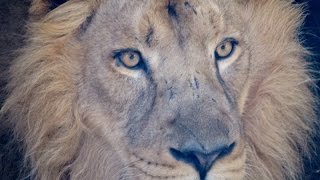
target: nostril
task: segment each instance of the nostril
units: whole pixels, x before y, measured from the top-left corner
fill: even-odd
[[[188,149],[178,150],[180,149],[170,148],[169,150],[172,156],[177,160],[183,162],[192,166],[197,170],[200,175],[200,179],[205,179],[207,172],[212,166],[216,160],[220,159],[230,154],[234,148],[236,144],[237,143],[232,143],[231,145],[227,146],[221,146],[212,150],[210,153],[206,153],[206,151],[197,150],[195,151],[194,152],[194,148]]]
[[[217,159],[223,158],[224,157],[230,154],[233,150],[236,144],[235,142],[230,145],[222,149],[220,153],[219,154],[218,158]]]
[[[205,178],[207,171],[201,164],[201,163],[195,153],[191,152],[182,152],[176,149],[172,148],[170,148],[170,152],[173,157],[177,160],[183,162],[192,166],[193,166],[193,168],[197,170],[200,176],[200,178],[201,180]]]
[[[172,148],[170,148],[170,152],[171,154],[176,160],[181,161],[188,164],[195,165],[195,166],[200,165],[200,163],[197,157],[196,156],[193,152],[182,152],[176,149]]]

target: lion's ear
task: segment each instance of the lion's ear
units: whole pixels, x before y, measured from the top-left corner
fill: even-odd
[[[54,9],[67,2],[69,0],[32,0],[31,6],[29,12],[30,14],[30,18],[34,20],[39,19],[44,16],[49,12]]]

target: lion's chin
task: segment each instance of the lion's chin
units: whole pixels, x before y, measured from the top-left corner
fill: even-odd
[[[150,160],[149,158],[145,158],[140,155],[135,154],[131,154],[130,159],[130,164],[127,168],[125,175],[127,179],[148,180],[164,179],[169,180],[228,180],[226,179],[240,180],[244,179],[245,170],[243,168],[245,156],[235,159],[232,164],[219,163],[213,166],[211,170],[207,172],[205,177],[200,177],[199,173],[190,165],[169,160],[164,156],[158,159],[162,160]]]
[[[170,180],[231,180],[229,179],[236,180],[240,180],[244,179],[244,173],[235,174],[232,172],[225,172],[222,174],[217,174],[212,171],[208,172],[208,174],[205,178],[201,179],[199,175],[199,174],[194,171],[179,170],[173,171],[167,171],[167,174],[163,174],[164,170],[159,168],[157,169],[151,169],[147,167],[144,168],[146,169],[141,169],[137,167],[133,166],[127,172],[124,179],[128,179],[143,180],[157,180],[161,179]]]
[[[158,168],[153,169],[153,168],[146,167],[143,169],[133,166],[131,167],[131,172],[128,177],[129,179],[153,180],[157,179],[176,180],[198,180],[199,178],[199,176],[193,171],[185,171],[179,170],[171,171],[167,171],[167,174],[163,173],[166,171],[164,169]],[[130,175],[131,178],[129,178]]]

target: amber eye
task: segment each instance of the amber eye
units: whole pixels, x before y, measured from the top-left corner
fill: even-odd
[[[136,69],[143,65],[143,60],[140,52],[136,50],[132,49],[122,49],[124,50],[119,50],[114,52],[113,55],[113,57],[116,61],[118,65],[122,65],[126,67],[127,68],[132,69]]]
[[[121,59],[122,63],[126,66],[130,68],[132,68],[138,65],[140,61],[140,57],[138,53],[134,52],[126,52],[128,53],[124,53]]]
[[[237,45],[238,45],[238,41],[232,38],[227,38],[218,45],[215,51],[214,55],[216,60],[223,60],[228,58],[232,55],[235,50]]]

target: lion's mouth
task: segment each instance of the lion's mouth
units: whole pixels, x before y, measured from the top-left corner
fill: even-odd
[[[172,179],[183,179],[183,177],[187,176],[185,175],[157,175],[150,172],[146,171],[139,167],[135,165],[130,166],[135,169],[136,169],[142,173],[146,176],[151,177],[153,179],[169,179],[167,180]]]
[[[150,160],[148,160],[134,153],[132,153],[132,155],[135,159],[136,162],[141,162],[145,163],[150,166],[161,167],[169,169],[174,169],[175,167],[175,166],[167,164],[162,163],[154,162]]]
[[[145,176],[149,177],[152,179],[168,179],[166,180],[173,179],[184,179],[189,175],[181,172],[176,166],[168,164],[155,162],[144,158],[134,153],[132,153],[131,157],[133,162],[130,167],[140,172]]]

